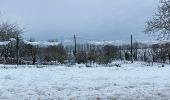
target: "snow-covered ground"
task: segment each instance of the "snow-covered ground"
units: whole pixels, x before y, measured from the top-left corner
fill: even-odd
[[[166,65],[165,67],[158,67],[158,65],[150,66],[146,66],[142,64],[134,63],[136,64],[123,64],[122,67],[101,67],[87,68],[82,65],[78,65],[74,67],[56,66],[50,66],[43,68],[23,68],[20,65],[19,68],[2,68],[5,67],[10,67],[8,66],[0,65],[0,100],[170,100],[170,65]],[[27,66],[22,66],[25,67]]]

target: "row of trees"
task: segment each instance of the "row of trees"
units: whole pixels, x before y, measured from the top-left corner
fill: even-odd
[[[119,58],[119,52],[121,52],[119,48],[120,47],[110,45],[102,46],[91,45],[85,44],[81,44],[77,45],[77,52],[78,53],[74,54],[74,47],[70,45],[71,46],[63,46],[63,44],[48,46],[40,46],[36,45],[28,44],[24,42],[21,35],[23,31],[22,30],[21,28],[16,25],[18,24],[11,24],[6,22],[0,24],[0,42],[4,42],[5,41],[9,42],[8,45],[1,45],[0,48],[1,58],[1,62],[9,64],[16,64],[17,62],[17,58],[19,55],[19,62],[23,64],[27,63],[28,64],[34,64],[38,63],[45,64],[49,64],[49,62],[54,64],[59,63],[73,62],[82,63],[94,63],[92,62],[101,63],[107,63],[111,62],[111,61]],[[28,40],[31,42],[32,42],[36,41],[33,39]],[[50,40],[50,42],[54,42],[52,41]],[[19,43],[16,42],[19,41]],[[19,54],[18,52],[19,50]]]
[[[96,63],[94,62],[101,64],[105,64],[110,62],[113,60],[118,58],[118,51],[117,47],[113,46],[108,46],[110,45],[104,46],[98,46],[85,44],[77,45],[77,52],[75,56],[73,46],[69,45],[70,46],[63,46],[63,44],[56,45],[52,46],[43,47],[35,46],[29,44],[25,44],[22,49],[22,53],[20,53],[20,57],[26,61],[32,61],[32,64],[40,63],[41,64],[48,64],[65,63],[75,63],[73,62],[82,63]]]
[[[19,39],[19,60],[21,64],[37,64],[35,63],[44,64],[49,64],[66,63],[70,63],[74,62],[81,63],[92,63],[107,64],[113,61],[114,60],[130,60],[132,59],[136,61],[158,62],[162,62],[164,63],[168,61],[170,62],[170,44],[168,43],[158,44],[148,45],[137,42],[133,43],[133,49],[132,56],[131,57],[130,48],[131,50],[130,45],[122,45],[118,46],[110,45],[102,45],[82,44],[77,44],[76,47],[76,54],[74,54],[75,50],[75,49],[74,45],[70,45],[64,46],[61,42],[59,45],[43,46],[34,45],[25,43],[22,39],[21,32],[22,34],[22,29],[19,28],[16,24],[2,23],[0,25],[0,42],[6,41],[10,41],[8,45],[1,45],[0,48],[0,55],[1,59],[0,60],[2,64],[2,61],[8,64],[16,64],[17,62],[17,55],[18,57],[17,48],[17,39]],[[28,41],[32,42],[36,41],[33,38]],[[50,42],[56,42],[56,40],[50,40]]]

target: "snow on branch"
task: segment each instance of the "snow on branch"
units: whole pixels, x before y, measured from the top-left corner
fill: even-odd
[[[0,46],[8,45],[11,41],[2,41],[4,42],[0,42]]]

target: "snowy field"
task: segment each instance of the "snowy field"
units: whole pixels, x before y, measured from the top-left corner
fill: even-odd
[[[15,66],[8,66],[0,65],[0,100],[170,100],[170,65],[165,65],[165,67],[159,67],[158,65],[150,66],[146,66],[142,64],[134,63],[136,64],[123,64],[122,67],[101,67],[87,68],[82,66],[84,65],[79,65],[71,67],[61,66],[48,66],[44,68],[35,68],[35,66],[32,66],[29,68],[26,66],[19,66],[19,68],[15,68]],[[27,67],[23,69],[22,67]],[[13,68],[6,68],[11,67]]]

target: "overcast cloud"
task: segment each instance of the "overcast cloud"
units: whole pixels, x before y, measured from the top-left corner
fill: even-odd
[[[132,34],[137,38],[141,39],[148,37],[142,33],[146,20],[152,17],[153,14],[156,10],[160,0],[0,0],[0,10],[2,14],[2,19],[11,22],[17,22],[20,26],[25,27],[24,38],[28,38],[33,37],[40,40],[45,40],[53,38],[65,38],[73,36],[75,34],[81,37],[96,39],[104,40],[121,39],[125,39],[129,38],[129,35]]]

